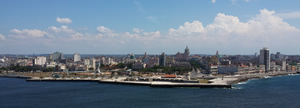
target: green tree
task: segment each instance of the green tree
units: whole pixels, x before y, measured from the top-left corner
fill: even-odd
[[[1,67],[0,70],[6,70],[6,68],[5,67]]]
[[[54,68],[49,67],[47,68],[46,68],[42,71],[45,72],[53,72],[54,70]]]
[[[90,70],[90,71],[95,69],[92,67],[91,67],[87,69]]]
[[[116,67],[121,68],[125,68],[125,64],[124,63],[120,63],[116,65],[118,66]]]
[[[133,64],[132,63],[128,63],[130,64],[127,64],[127,68],[133,69],[132,68]]]

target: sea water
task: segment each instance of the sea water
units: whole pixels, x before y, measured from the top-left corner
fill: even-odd
[[[153,88],[146,86],[117,85],[115,84],[106,84],[94,82],[28,82],[24,79],[0,77],[0,108],[13,107],[29,107],[27,108],[35,107],[42,108],[65,107],[71,107],[75,108],[82,107],[99,107],[103,108],[110,107],[151,107],[149,108],[156,107],[227,107],[231,108],[238,107],[261,108],[276,107],[287,108],[296,107],[294,108],[300,107],[300,83],[300,75],[292,75],[290,76],[285,76],[251,80],[240,84],[235,84],[232,89],[210,88]]]

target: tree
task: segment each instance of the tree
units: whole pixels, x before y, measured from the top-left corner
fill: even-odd
[[[47,68],[46,68],[42,71],[45,72],[53,72],[55,70],[53,68],[49,67]]]
[[[6,70],[6,68],[5,67],[1,67],[0,70]]]
[[[196,68],[200,68],[200,66],[198,62],[194,60],[190,60],[190,63],[192,67],[196,69]]]
[[[132,65],[134,64],[131,63],[129,64],[127,64],[127,68],[128,68],[132,69]]]
[[[121,63],[120,63],[116,65],[118,66],[116,67],[121,68],[125,68],[125,64]]]
[[[95,69],[92,67],[91,67],[87,69],[90,70],[90,71]]]

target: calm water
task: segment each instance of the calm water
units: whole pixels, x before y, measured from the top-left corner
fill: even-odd
[[[283,108],[300,107],[300,75],[294,76],[286,76],[255,80],[251,80],[245,83],[235,85],[235,89],[215,89],[207,88],[209,89],[193,88],[154,88],[143,86],[116,85],[112,84],[102,84],[94,82],[26,82],[25,79],[7,78],[0,77],[0,108],[11,107],[37,107],[41,108],[66,107],[231,107],[247,107],[251,108],[260,107],[266,108],[267,107],[279,107]]]

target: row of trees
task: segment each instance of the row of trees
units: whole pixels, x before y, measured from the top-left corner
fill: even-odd
[[[11,66],[10,65],[9,70],[14,70],[16,72],[29,72],[34,71],[34,72],[38,70],[45,72],[53,72],[54,70],[55,69],[51,67],[47,68],[42,68],[30,66]]]
[[[158,72],[160,71],[164,73],[171,74],[175,72],[179,73],[177,74],[182,74],[186,72],[191,71],[191,68],[174,67],[159,66],[155,66],[151,68],[144,68],[137,71],[142,72]]]
[[[129,68],[133,68],[132,67],[133,64],[131,63],[127,64],[121,63],[116,64],[118,65],[107,65],[101,64],[101,68],[104,69],[110,70],[113,69],[125,68],[125,67]]]

